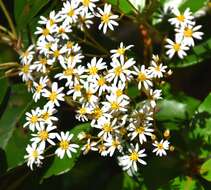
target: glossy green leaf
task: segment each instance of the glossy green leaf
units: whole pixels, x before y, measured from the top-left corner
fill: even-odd
[[[12,86],[11,94],[7,107],[2,116],[0,120],[0,147],[4,149],[5,148],[15,129],[16,124],[17,124],[23,115],[25,115],[25,111],[27,107],[31,104],[31,97],[29,93],[27,91],[25,86],[23,85],[16,85]]]
[[[9,87],[9,84],[7,79],[5,78],[1,79],[0,80],[0,89],[1,87],[0,96],[0,109],[1,107],[2,101],[3,101],[6,95],[7,91]],[[4,72],[0,72],[0,76],[2,76],[2,73]],[[1,108],[0,110],[1,112]]]
[[[7,160],[8,170],[24,163],[24,156],[26,152],[25,150],[27,145],[29,142],[30,135],[24,132],[22,128],[16,128],[14,132],[7,145],[5,149],[6,156]],[[19,151],[14,151],[14,150],[18,150]]]
[[[15,0],[14,9],[14,13],[17,26],[18,30],[22,30],[30,21],[33,17],[37,15],[37,13],[50,1],[48,0]]]
[[[201,166],[200,173],[204,179],[205,179],[211,182],[211,159],[207,160],[204,164],[203,162],[203,165]]]
[[[78,157],[80,156],[81,152],[80,148],[79,150],[78,148],[77,153],[73,153],[71,158],[69,158],[65,155],[66,156],[62,159],[61,159],[56,156],[55,157],[52,163],[45,173],[43,177],[43,178],[47,178],[53,175],[59,175],[69,171],[73,168],[76,162]],[[83,131],[86,132],[90,130],[90,124],[86,123],[87,124],[82,124],[75,127],[71,130],[70,129],[70,133],[74,134],[73,141],[74,142],[79,143],[77,139],[77,135],[81,132]]]
[[[108,0],[108,3],[110,3],[115,6],[115,7],[120,9],[122,12],[127,14],[133,11],[133,8],[128,1],[129,0]]]
[[[205,60],[211,57],[211,54],[209,53],[211,49],[211,39],[208,39],[207,41],[200,44],[194,47],[192,51],[189,51],[188,56],[187,56],[182,60],[178,59],[177,62],[169,66],[172,68],[182,68],[195,65],[196,64],[200,63]]]
[[[184,10],[183,11],[187,8],[190,8],[191,11],[194,12],[198,11],[200,9],[208,3],[208,0],[195,0],[197,1],[189,0],[185,0],[187,1],[183,1],[185,2],[181,4],[180,9],[180,10]]]
[[[211,113],[211,105],[210,107],[211,103],[211,92],[200,105],[198,109],[199,112],[206,112],[204,111]]]
[[[131,190],[138,189],[140,186],[137,181],[136,181],[131,177],[127,174],[125,173],[123,173],[123,183],[122,187],[124,187],[121,189],[127,190]]]

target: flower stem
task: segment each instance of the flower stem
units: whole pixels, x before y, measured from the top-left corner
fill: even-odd
[[[15,38],[17,38],[17,36],[14,24],[11,17],[10,16],[2,0],[0,0],[0,6],[7,20],[10,27]]]

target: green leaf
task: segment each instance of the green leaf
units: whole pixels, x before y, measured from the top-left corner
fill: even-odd
[[[14,9],[14,13],[17,26],[18,30],[22,30],[31,20],[34,16],[36,16],[41,9],[50,1],[48,0],[15,0]]]
[[[2,116],[0,122],[0,147],[4,149],[5,148],[15,129],[16,124],[17,124],[23,115],[25,115],[25,111],[27,107],[31,104],[31,97],[29,93],[27,91],[25,86],[23,85],[16,85],[12,86],[11,94],[7,107]]]
[[[211,39],[206,40],[208,41],[202,43],[198,45],[193,48],[192,52],[189,52],[189,55],[187,56],[182,60],[178,59],[174,65],[170,65],[171,68],[182,68],[192,66],[196,64],[200,63],[205,60],[211,57],[211,54],[209,53],[211,49]]]
[[[200,184],[199,182],[192,178],[188,176],[184,177],[178,177],[172,180],[171,180],[170,184],[167,185],[162,188],[158,189],[161,190],[204,190],[204,189]]]
[[[7,92],[9,87],[9,83],[7,79],[5,78],[1,79],[0,80],[0,85],[1,89],[0,94],[0,109],[1,107],[2,101],[3,101]],[[0,76],[2,76],[2,73],[4,72],[0,72]]]
[[[199,112],[207,112],[211,113],[211,92],[200,105],[198,109]]]
[[[198,11],[200,9],[208,3],[208,0],[199,0],[195,1],[191,0],[187,0],[183,2],[179,8],[181,8],[179,9],[183,11],[187,8],[190,8],[191,11],[194,12]]]
[[[201,166],[200,173],[204,179],[205,179],[211,182],[211,159],[207,160],[204,164],[203,162],[203,165]]]
[[[140,185],[139,185],[137,181],[136,181],[131,177],[127,174],[125,173],[123,173],[123,188],[121,189],[127,190],[131,190],[138,189]]]
[[[123,13],[127,14],[133,11],[133,8],[128,1],[129,0],[108,0],[108,3],[110,3],[115,6],[117,7],[115,8],[119,8]]]
[[[44,175],[43,178],[47,178],[53,175],[59,175],[69,171],[73,168],[75,164],[78,157],[80,156],[81,152],[80,147],[77,151],[77,153],[73,153],[72,156],[72,158],[68,158],[65,154],[65,157],[62,159],[61,159],[56,156],[54,158],[53,162],[47,170]],[[74,142],[78,143],[77,136],[80,132],[85,131],[83,132],[88,132],[90,129],[90,124],[88,123],[84,123],[86,124],[82,124],[75,127],[71,130],[70,129],[70,133],[74,134],[73,141]]]
[[[8,170],[24,163],[24,159],[25,151],[26,147],[29,142],[29,138],[30,136],[23,131],[22,128],[16,128],[14,132],[7,145],[5,149],[6,156],[7,160]],[[18,151],[13,151],[16,150]]]

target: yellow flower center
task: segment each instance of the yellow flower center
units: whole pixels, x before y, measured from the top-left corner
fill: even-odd
[[[45,58],[40,58],[39,60],[40,64],[45,65],[47,64],[47,59]]]
[[[135,131],[139,134],[143,134],[145,130],[145,128],[141,126],[137,128],[136,129]]]
[[[140,81],[144,81],[148,78],[146,76],[143,72],[139,72],[138,75],[138,80]]]
[[[58,32],[61,34],[65,32],[65,29],[61,27],[61,29],[60,27]]]
[[[192,29],[188,28],[185,28],[184,32],[184,36],[187,37],[192,37],[193,32]]]
[[[113,129],[109,123],[107,123],[103,125],[103,130],[106,132],[112,132],[113,130]]]
[[[66,76],[70,76],[73,75],[74,71],[73,68],[67,68],[64,72],[65,77]]]
[[[98,119],[103,115],[103,114],[102,110],[98,107],[94,109],[93,113],[95,118]]]
[[[185,18],[185,16],[184,15],[181,15],[177,16],[177,18],[180,22],[184,22]]]
[[[91,97],[93,94],[92,92],[88,90],[87,92],[86,90],[86,95],[85,96],[88,101],[90,101]]]
[[[73,17],[75,13],[74,9],[71,8],[68,13],[68,16],[72,17],[72,15]]]
[[[123,55],[124,55],[125,51],[125,49],[123,48],[119,48],[117,51],[118,54]]]
[[[121,89],[117,89],[116,92],[116,96],[119,97],[123,94],[123,91]]]
[[[114,101],[111,103],[111,106],[112,110],[118,110],[120,107],[118,103]]]
[[[117,140],[113,140],[112,143],[113,148],[114,147],[118,147],[120,144],[121,143]]]
[[[28,65],[24,65],[21,70],[22,72],[26,74],[29,73],[29,65],[27,64]]]
[[[45,36],[49,35],[50,32],[48,28],[44,28],[46,29],[43,29],[42,33],[44,37]]]
[[[83,0],[82,4],[83,2],[83,6],[88,7],[90,3],[90,0]]]
[[[133,151],[130,156],[130,159],[133,161],[137,161],[139,158],[138,153],[135,151]]]
[[[30,119],[32,124],[36,123],[38,121],[38,117],[36,115],[32,115],[31,119]]]
[[[48,132],[44,130],[42,131],[40,131],[38,135],[39,137],[42,141],[46,141],[48,138]]]
[[[66,140],[62,140],[59,145],[61,149],[66,150],[69,148],[69,142]]]
[[[76,91],[80,91],[82,87],[80,84],[78,84],[74,86],[74,90]]]
[[[54,19],[50,19],[49,21],[51,26],[55,24],[55,20]]]
[[[40,84],[36,87],[36,92],[39,93],[40,93],[43,88],[43,86],[44,85]]]
[[[66,45],[68,49],[71,49],[73,47],[73,43],[70,41],[68,41]]]
[[[49,100],[54,102],[57,98],[57,93],[58,92],[52,91],[49,97]]]
[[[102,23],[107,24],[109,22],[110,18],[110,14],[105,14],[101,16],[101,19]]]
[[[46,112],[42,114],[42,118],[45,120],[47,120],[49,117],[50,116],[48,112]]]
[[[161,150],[163,149],[163,144],[161,143],[160,142],[157,146],[158,149]]]
[[[103,86],[105,83],[106,82],[104,77],[100,77],[98,81],[98,85],[101,86]]]
[[[173,48],[177,53],[180,49],[180,44],[176,43],[173,45]]]
[[[30,54],[28,53],[30,52],[27,51],[23,52],[22,56],[25,57],[26,57]]]
[[[34,159],[38,158],[39,154],[37,150],[34,150],[32,153],[32,157],[36,158]]]
[[[56,58],[59,57],[60,53],[60,51],[59,50],[55,50],[53,54],[55,58],[56,56]]]
[[[86,108],[80,108],[79,112],[81,115],[85,115],[87,113]]]
[[[116,76],[119,76],[122,72],[123,71],[121,66],[119,66],[115,68],[114,72]]]
[[[89,71],[90,75],[96,75],[98,71],[97,67],[95,66],[91,67],[90,66]]]
[[[52,45],[52,43],[48,42],[50,43],[46,43],[45,46],[46,49],[50,49]]]

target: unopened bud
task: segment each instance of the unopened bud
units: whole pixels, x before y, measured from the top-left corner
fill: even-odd
[[[170,146],[170,149],[169,149],[172,153],[175,149],[175,147],[174,146]]]
[[[156,138],[157,137],[153,134],[151,135],[151,139],[154,141]]]
[[[163,134],[165,138],[168,138],[170,135],[170,130],[168,129],[166,130],[165,130]]]

